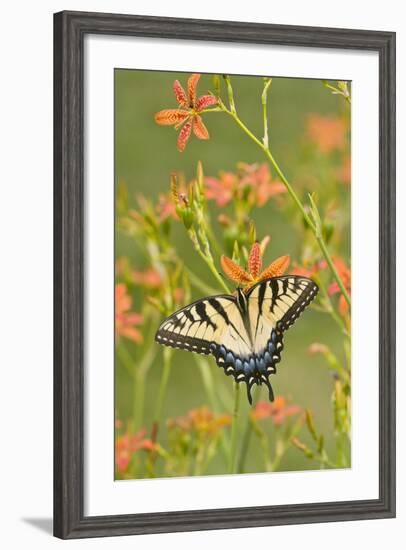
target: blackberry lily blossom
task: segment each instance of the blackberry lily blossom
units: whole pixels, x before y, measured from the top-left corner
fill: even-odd
[[[175,80],[173,87],[175,97],[179,105],[178,109],[165,109],[160,111],[155,114],[155,120],[158,125],[172,125],[177,129],[181,128],[178,136],[177,145],[179,151],[183,152],[190,137],[192,130],[194,134],[198,139],[205,140],[209,139],[209,133],[201,118],[200,114],[204,109],[217,103],[217,99],[211,95],[204,95],[197,98],[197,85],[200,78],[200,74],[192,74],[189,78],[187,84],[187,94],[178,80]]]
[[[272,277],[282,276],[288,268],[290,261],[290,256],[282,256],[272,262],[266,269],[262,270],[262,258],[264,251],[269,239],[265,238],[261,244],[257,242],[253,244],[248,257],[248,272],[237,264],[231,259],[225,256],[221,256],[221,264],[224,272],[230,280],[244,287],[244,292],[248,291],[255,284]]]

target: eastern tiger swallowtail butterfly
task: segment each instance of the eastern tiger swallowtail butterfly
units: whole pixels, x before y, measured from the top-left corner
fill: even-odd
[[[256,284],[246,292],[238,288],[235,295],[217,295],[198,300],[174,313],[161,324],[155,335],[155,340],[160,344],[202,354],[212,354],[215,358],[218,366],[223,368],[226,375],[232,375],[237,383],[246,382],[248,401],[252,404],[251,389],[254,384],[265,384],[268,388],[270,401],[275,400],[269,376],[276,373],[276,364],[280,361],[283,348],[283,334],[296,320],[317,294],[318,286],[310,279],[292,275],[273,277]]]

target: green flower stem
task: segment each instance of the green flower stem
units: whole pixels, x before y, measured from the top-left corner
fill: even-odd
[[[262,451],[264,463],[265,471],[271,471],[270,450],[269,443],[269,439],[267,435],[260,425],[260,424],[255,418],[251,417],[250,420],[253,430],[259,439]]]
[[[140,429],[143,421],[144,395],[145,393],[145,380],[147,368],[147,364],[152,363],[153,359],[151,356],[151,348],[144,357],[141,362],[141,364],[136,367],[136,363],[122,340],[116,349],[117,354],[121,362],[126,368],[130,375],[133,381],[133,393],[132,397],[133,401],[133,429],[136,431]],[[145,362],[146,365],[143,369],[141,365]],[[155,350],[152,351],[153,355],[155,355]]]
[[[292,436],[293,438],[298,434],[302,427],[302,420],[300,419],[280,437],[276,437],[275,453],[274,458],[271,464],[270,469],[272,471],[276,471],[279,467],[280,463],[291,445]],[[280,433],[280,427],[276,426],[277,433]]]
[[[210,366],[208,362],[205,358],[200,355],[194,355],[194,358],[198,366],[206,393],[211,407],[213,411],[217,413],[219,410],[218,401],[215,392],[214,383]]]
[[[238,423],[240,400],[240,389],[237,380],[235,383],[234,401],[233,418],[232,420],[231,437],[230,458],[229,463],[229,473],[236,473],[237,469],[237,445]]]
[[[227,90],[229,103],[231,112],[235,115],[237,116],[235,104],[234,100],[233,89],[231,83],[230,77],[227,75],[223,75],[223,77],[226,83]]]
[[[325,243],[322,237],[318,235],[317,240],[320,248],[326,260],[328,265],[334,276],[345,299],[349,306],[351,306],[351,301],[348,293],[337,271],[330,255],[328,251]]]
[[[121,339],[116,348],[116,352],[118,357],[119,357],[120,361],[127,370],[129,374],[133,379],[134,375],[134,364],[133,359],[130,354],[123,341]]]
[[[202,250],[196,233],[193,228],[188,230],[188,233],[191,239],[193,245],[195,249],[200,256],[209,268],[212,273],[221,286],[227,294],[230,294],[230,290],[216,269],[213,258],[212,258],[211,254],[205,254]]]
[[[163,369],[159,388],[158,392],[158,396],[156,406],[154,419],[154,424],[159,425],[159,421],[160,421],[168,383],[171,367],[172,349],[165,347],[163,350]]]
[[[220,408],[217,396],[215,390],[215,386],[212,374],[211,367],[209,363],[205,358],[200,355],[195,355],[194,357],[197,364],[198,365],[205,390],[211,409],[216,413],[220,412]],[[223,456],[226,460],[229,456],[230,452],[230,442],[225,438],[223,433],[223,435],[220,439],[220,444]]]
[[[199,290],[209,296],[210,295],[216,294],[219,290],[213,288],[202,281],[194,272],[189,269],[191,268],[186,268],[186,270],[190,280],[190,283]]]
[[[151,346],[149,345],[135,371],[134,382],[134,407],[133,411],[135,430],[137,430],[141,428],[143,424],[146,381],[147,373],[155,358],[157,351],[156,346]],[[145,341],[150,342],[150,337]]]
[[[351,301],[342,281],[333,263],[322,236],[317,234],[317,229],[315,224],[311,219],[293,188],[283,173],[273,156],[271,152],[247,127],[241,120],[236,113],[230,110],[221,102],[219,103],[223,111],[234,119],[234,120],[247,136],[257,144],[266,155],[278,176],[284,184],[289,194],[300,211],[306,223],[315,235],[321,251],[326,260],[327,263],[349,306],[351,306]]]
[[[145,389],[145,377],[140,371],[136,370],[134,374],[133,385],[133,413],[134,429],[136,433],[141,427],[143,420],[144,403]]]
[[[249,413],[245,420],[245,427],[243,432],[241,448],[240,454],[238,462],[237,473],[243,473],[244,471],[245,462],[251,438],[252,432],[252,424],[251,419]],[[260,386],[256,385],[253,394],[253,408],[254,408],[258,399],[260,392]]]
[[[322,281],[318,277],[317,283],[323,295],[326,304],[324,308],[320,308],[320,310],[329,313],[332,317],[343,333],[349,338],[350,335],[344,322],[341,316],[337,313],[335,309],[325,286]]]
[[[272,83],[272,78],[265,78],[264,81],[264,86],[261,98],[262,103],[263,107],[263,114],[264,132],[263,143],[267,150],[269,147],[268,126],[267,103],[267,95],[270,87]]]

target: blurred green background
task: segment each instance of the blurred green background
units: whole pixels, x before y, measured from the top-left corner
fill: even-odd
[[[155,200],[159,194],[168,190],[170,172],[183,172],[187,181],[195,177],[197,161],[202,161],[205,175],[216,176],[220,170],[235,170],[237,162],[262,163],[265,159],[258,147],[241,132],[235,123],[222,113],[204,115],[204,121],[210,133],[210,141],[199,141],[192,135],[184,153],[178,153],[176,146],[177,134],[172,127],[159,127],[154,120],[154,114],[161,109],[177,107],[171,88],[176,77],[184,85],[189,74],[115,69],[115,182],[124,181],[128,188],[131,206],[136,207],[135,195],[140,193]],[[333,179],[322,179],[332,159],[308,149],[305,126],[308,113],[338,115],[342,113],[344,102],[327,91],[320,80],[274,78],[269,100],[270,140],[273,153],[288,178],[298,190],[300,195],[313,190],[312,183],[325,197],[340,201],[341,213],[340,226],[345,229],[334,245],[347,262],[349,258],[349,189]],[[331,404],[333,378],[321,356],[308,354],[308,346],[315,341],[327,344],[343,361],[342,338],[339,329],[330,317],[309,308],[285,337],[285,348],[276,375],[271,378],[275,394],[289,397],[295,404],[312,409],[318,429],[325,434],[327,451],[333,446],[333,418]],[[185,415],[187,411],[207,403],[199,372],[191,354],[176,349],[164,409],[164,418]],[[264,259],[265,265],[280,255],[288,254],[299,262],[302,245],[302,233],[272,199],[262,209],[255,208],[255,217],[259,239],[270,233],[272,239]],[[238,113],[256,135],[263,136],[261,97],[263,82],[259,77],[232,77]],[[178,223],[173,226],[174,239],[181,254],[211,287],[216,287],[216,281],[193,249],[182,225]],[[116,412],[123,421],[131,415],[133,383],[123,365],[116,358]],[[116,239],[116,259],[125,256],[129,257],[133,266],[140,270],[147,267],[141,249],[134,240],[119,233]],[[162,354],[160,350],[148,376],[145,419],[151,421],[162,369]],[[309,469],[318,467],[292,447],[282,462],[280,469]],[[252,438],[248,454],[247,471],[261,471],[261,461],[256,448],[258,441]],[[215,382],[230,393],[232,381],[210,360]],[[198,96],[212,89],[211,75],[202,75],[198,88]],[[249,406],[243,391],[241,414],[248,414]],[[142,310],[136,290],[133,295],[135,311]],[[136,359],[136,346],[129,342],[128,347]],[[217,471],[215,459],[209,471]],[[264,387],[260,398],[267,398]],[[194,291],[194,299],[203,297]]]

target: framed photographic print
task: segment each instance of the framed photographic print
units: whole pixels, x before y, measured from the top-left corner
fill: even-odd
[[[395,504],[395,33],[72,12],[55,14],[55,391],[54,534],[61,538],[119,535],[394,517]]]

